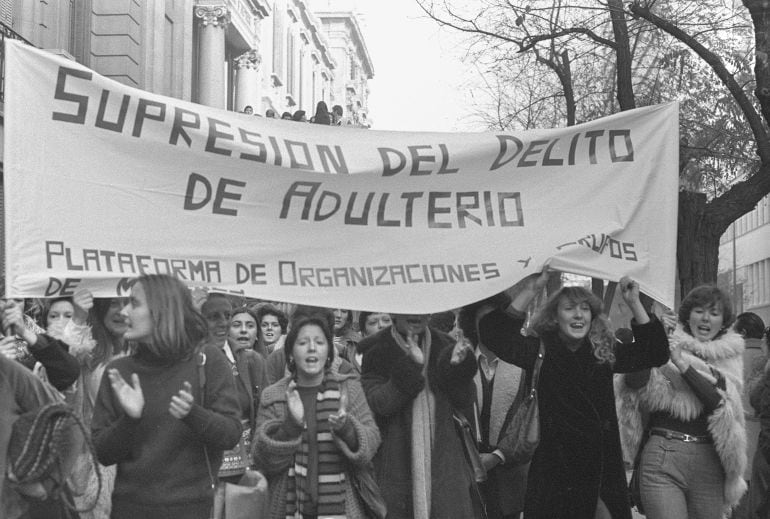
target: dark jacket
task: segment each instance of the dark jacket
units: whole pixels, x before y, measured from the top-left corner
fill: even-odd
[[[29,350],[36,360],[45,367],[48,380],[52,386],[61,391],[69,387],[76,381],[80,374],[80,365],[77,359],[73,356],[69,354],[69,347],[65,342],[53,338],[46,334],[42,333],[38,335],[38,341],[33,345],[29,346]]]
[[[668,342],[663,326],[654,318],[650,323],[633,327],[636,342],[629,345],[616,343],[615,365],[599,364],[587,339],[575,353],[564,346],[555,332],[542,337],[546,350],[540,374],[538,399],[541,424],[541,441],[530,465],[524,515],[526,519],[593,519],[599,496],[615,519],[630,519],[631,515],[616,412],[613,384],[613,373],[627,373],[664,364],[669,358]],[[519,332],[524,323],[524,318],[515,318],[510,324],[511,333],[504,344],[487,340],[486,345],[503,360],[532,371],[541,339],[522,336]]]
[[[361,346],[366,352],[363,362],[362,380],[366,396],[382,436],[382,444],[374,460],[376,477],[388,507],[388,519],[412,519],[411,437],[412,417],[412,402],[422,390],[425,384],[421,366],[412,361],[394,340],[389,327],[361,341]],[[452,417],[454,408],[471,414],[475,395],[473,379],[477,366],[473,355],[469,354],[463,362],[454,366],[449,363],[455,340],[440,331],[431,329],[431,350],[428,360],[428,380],[435,397],[435,434],[431,456],[431,519],[468,519],[474,517],[471,493],[471,481],[460,442]]]
[[[113,391],[108,377],[104,375],[97,397],[92,424],[92,433],[95,450],[100,462],[105,465],[117,464],[118,468],[112,498],[113,514],[125,517],[207,517],[213,502],[212,477],[218,472],[224,450],[235,447],[241,435],[241,411],[237,399],[231,365],[219,347],[208,345],[203,348],[206,358],[204,369],[206,378],[202,395],[197,354],[170,365],[161,363],[144,352],[113,360],[106,369],[116,369],[129,384],[133,373],[138,374],[145,401],[144,409],[139,419],[133,419],[125,414]],[[190,382],[195,403],[189,414],[181,421],[168,412],[170,399],[177,394],[185,382]]]

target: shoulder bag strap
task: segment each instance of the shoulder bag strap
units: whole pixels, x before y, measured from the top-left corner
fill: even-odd
[[[195,354],[196,360],[196,364],[198,368],[198,380],[201,397],[201,406],[205,406],[205,396],[206,374],[205,367],[207,358],[205,353],[202,351],[202,347],[198,347]],[[216,485],[211,466],[210,460],[206,446],[204,445],[204,453],[209,477],[212,490],[215,489]]]
[[[540,372],[544,358],[545,348],[544,342],[541,339],[537,357],[533,369],[530,391],[530,395],[538,389],[538,383]]]

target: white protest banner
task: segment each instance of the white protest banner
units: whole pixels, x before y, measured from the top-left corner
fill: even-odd
[[[507,133],[418,133],[369,131],[268,119],[215,109],[131,88],[103,77],[77,63],[6,40],[5,168],[7,294],[16,297],[60,296],[85,286],[98,296],[125,295],[133,278],[144,273],[171,273],[192,286],[209,286],[264,299],[354,309],[420,313],[450,309],[495,294],[548,264],[554,269],[613,280],[627,274],[638,280],[646,293],[670,307],[673,303],[677,209],[678,112],[675,103],[634,110],[570,128]]]

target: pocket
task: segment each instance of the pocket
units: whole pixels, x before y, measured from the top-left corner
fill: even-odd
[[[658,436],[651,436],[645,445],[641,461],[641,472],[656,471],[664,470],[667,465],[670,464],[677,451],[677,445],[674,440],[667,440],[666,438]]]

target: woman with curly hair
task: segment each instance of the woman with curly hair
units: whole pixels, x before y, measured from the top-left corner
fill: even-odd
[[[673,316],[664,316],[667,326],[673,330],[669,339],[671,343],[670,362],[651,370],[644,380],[618,385],[621,398],[621,424],[628,433],[626,440],[629,454],[637,452],[642,439],[647,439],[642,451],[640,465],[640,488],[642,504],[648,518],[688,517],[698,519],[719,518],[739,501],[747,486],[743,478],[747,460],[745,422],[742,403],[744,338],[729,328],[734,318],[729,296],[716,286],[704,285],[692,290],[682,301],[676,321]],[[642,416],[648,417],[644,424]]]
[[[480,322],[480,330],[494,325],[496,332],[485,334],[486,346],[501,359],[529,371],[533,368],[543,342],[544,354],[538,383],[541,439],[530,465],[524,511],[524,518],[563,519],[630,519],[631,515],[616,414],[613,381],[614,373],[632,372],[664,364],[668,359],[668,343],[662,323],[648,315],[640,301],[638,284],[625,276],[620,282],[622,297],[633,313],[632,325],[636,341],[632,344],[618,344],[603,312],[601,301],[587,289],[580,287],[565,287],[552,295],[533,320],[532,327],[539,337],[522,336],[526,308],[547,282],[548,274],[544,272],[528,279],[505,311],[498,309],[487,314],[487,322]]]

